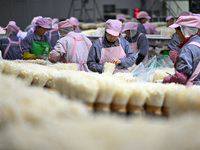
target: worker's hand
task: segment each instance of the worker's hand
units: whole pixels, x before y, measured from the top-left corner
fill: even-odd
[[[119,64],[121,63],[121,60],[117,58],[115,58],[115,57],[111,59],[110,62],[110,63]]]
[[[34,60],[35,59],[44,59],[44,57],[40,55],[39,56],[35,56]]]
[[[163,79],[162,83],[169,83],[171,76],[167,76]]]

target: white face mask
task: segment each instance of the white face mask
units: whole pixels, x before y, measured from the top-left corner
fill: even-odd
[[[62,28],[58,30],[58,31],[60,38],[66,36],[69,32],[73,31],[73,28],[71,27],[65,27],[67,28]]]
[[[180,26],[181,30],[181,31],[185,37],[186,38],[187,38],[192,35],[198,32],[198,28],[186,26]]]
[[[8,29],[7,29],[5,34],[8,38],[12,33],[13,35],[13,31],[12,31]]]
[[[59,37],[61,38],[67,35],[68,34],[63,32],[65,31],[59,30],[58,33]]]
[[[130,30],[130,34],[131,38],[136,35],[137,31],[135,30]]]

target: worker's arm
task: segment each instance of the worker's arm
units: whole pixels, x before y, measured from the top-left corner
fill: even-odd
[[[28,60],[35,59],[36,55],[35,57],[35,54],[31,54],[28,52],[24,52],[23,54],[22,52],[22,57],[24,60]]]
[[[176,71],[175,74],[174,74],[170,76],[165,77],[163,81],[163,83],[173,83],[171,82],[176,83],[183,84],[187,81],[187,77],[188,78],[186,74],[182,73],[183,72]]]
[[[35,54],[30,54],[30,50],[33,42],[32,38],[30,36],[26,36],[22,41],[21,43],[22,53],[22,58],[25,60],[35,59],[36,55],[35,57]]]
[[[65,62],[67,62],[67,60],[65,60],[64,55],[67,53],[68,49],[67,50],[68,46],[68,41],[66,40],[61,39],[59,40],[58,40],[53,50],[49,53],[48,60],[53,63],[55,63],[61,60],[61,56],[62,57],[62,61]]]
[[[194,61],[190,58],[193,58],[191,51],[192,50],[195,48],[199,48],[193,45],[187,45],[186,47],[182,48],[180,53],[178,54],[177,59],[176,66],[175,66],[177,71],[171,76],[165,77],[163,81],[163,83],[169,83],[173,82],[181,84],[184,84],[187,80],[192,74],[192,61]]]
[[[87,63],[88,67],[91,71],[96,72],[102,73],[103,71],[103,66],[99,64],[99,63],[101,56],[101,48],[99,39],[95,40],[97,41],[94,41],[93,45],[91,46],[88,56]]]
[[[142,34],[138,39],[137,45],[139,52],[138,56],[136,60],[136,62],[137,66],[140,62],[142,62],[145,57],[148,53],[149,48],[149,44],[148,40],[144,34]]]
[[[145,56],[139,53],[137,58],[136,61],[136,65],[140,64],[142,62],[145,57]]]
[[[40,55],[38,56],[33,55],[35,54],[30,54],[29,52],[25,52],[23,53],[22,54],[22,58],[25,60],[40,59],[44,59],[44,57]]]

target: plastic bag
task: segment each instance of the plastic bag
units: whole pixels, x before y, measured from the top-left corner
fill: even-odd
[[[141,63],[131,71],[131,73],[133,76],[137,76],[145,69],[143,63]]]
[[[162,67],[166,67],[173,68],[174,65],[172,61],[168,55],[157,55],[159,56],[155,56],[149,60],[147,64],[146,63],[145,67],[153,68]]]
[[[144,81],[149,82],[149,81],[152,82],[154,81],[154,77],[155,73],[154,70],[168,68],[173,68],[173,64],[170,58],[168,57],[170,56],[164,55],[158,55],[160,56],[155,56],[150,59],[149,60],[147,64],[145,65],[142,64],[144,63],[140,63],[131,73],[132,75],[140,78]]]
[[[131,73],[134,77],[138,77],[144,81],[148,81],[148,76],[149,72],[151,69],[152,68],[148,68],[144,66],[142,62],[134,69],[133,70]]]

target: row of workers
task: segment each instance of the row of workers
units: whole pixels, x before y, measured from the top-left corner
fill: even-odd
[[[148,13],[144,11],[140,11],[137,16],[137,18],[136,18],[139,24],[137,30],[142,33],[145,34],[158,34],[158,33],[154,25],[148,21],[152,18],[148,15]],[[118,14],[117,16],[116,14],[116,19],[122,22],[122,23],[126,21],[126,19],[124,15],[122,14]],[[123,30],[123,27],[122,28]]]
[[[33,38],[34,40],[35,41],[46,41],[50,46],[51,44],[50,49],[51,49],[55,46],[58,39],[60,38],[58,30],[58,24],[59,20],[57,18],[51,19],[50,17],[46,17],[46,18],[48,21],[49,28],[46,31],[44,36],[41,40],[40,38],[41,34],[37,32],[39,31],[40,33],[40,29],[38,24],[36,24],[36,21],[41,18],[43,17],[41,16],[37,16],[32,19],[31,24],[26,27],[25,31],[27,31],[27,33],[26,35],[22,34],[22,32],[18,26],[17,26],[15,21],[10,21],[7,26],[2,30],[6,31],[5,36],[6,34],[7,38],[1,38],[0,41],[0,49],[4,59],[13,60],[18,59],[22,59],[22,54],[21,56],[22,50],[21,46],[22,44],[22,40],[27,36],[35,32],[38,33],[34,35],[40,34],[39,35],[39,36]],[[70,20],[72,21],[73,25],[74,31],[79,33],[81,32],[79,26],[78,28],[79,23],[77,19],[75,17],[71,17]],[[24,47],[28,46],[28,49],[32,39],[28,38],[26,38],[28,43],[24,43],[23,46]],[[23,59],[31,59],[33,58],[29,55],[25,55],[27,54],[23,55]],[[38,28],[37,30],[36,32],[36,28]],[[35,46],[35,42],[34,43]]]
[[[58,26],[59,19],[55,18],[52,20],[50,17],[46,17],[47,20],[48,18],[50,28],[45,33],[48,38],[49,38],[51,46],[53,47],[55,46],[57,41],[59,39]],[[2,48],[1,47],[4,56],[5,56],[6,59],[21,59],[21,55],[17,55],[16,56],[16,51],[19,52],[20,49],[16,50],[14,53],[12,49],[11,47],[9,52],[7,51],[4,54],[4,49],[6,50],[6,42],[11,44],[7,44],[7,45],[13,44],[15,43],[11,43],[12,40],[13,36],[10,37],[12,38],[5,39],[3,40],[4,46],[5,48]],[[24,30],[27,31],[27,35],[31,34],[31,33],[35,32],[36,27],[35,26],[36,21],[41,18],[43,17],[41,16],[36,16],[38,17],[34,17],[30,25]],[[76,18],[72,17],[69,19],[72,21],[74,30],[75,32],[80,33],[80,28],[78,27],[79,23],[79,22]],[[150,18],[146,12],[141,11],[140,13],[139,11],[138,17],[137,15],[139,21],[150,19]],[[145,30],[144,26],[140,23],[139,22],[137,29],[139,31],[145,34],[147,29],[147,31],[151,31],[146,28],[148,27],[146,26],[145,25],[146,29]],[[124,15],[117,15],[116,18],[122,22],[127,19],[125,19]],[[30,59],[34,56],[33,55],[29,55],[29,53],[25,53],[23,56],[24,59]],[[13,33],[8,31],[6,34],[8,36],[13,35],[11,34]],[[26,47],[30,45],[30,43],[26,44],[25,42],[25,47],[29,48],[30,47]],[[10,24],[14,23],[13,22],[12,20],[8,25],[7,27],[9,28]],[[141,40],[139,39],[138,38],[139,42],[138,47],[140,47]],[[148,43],[146,43],[145,49],[147,49],[148,45]],[[17,36],[20,37],[19,33],[19,31]],[[154,27],[155,28],[152,24],[150,27]],[[9,50],[9,47],[8,45],[7,50],[8,48]],[[36,40],[37,41],[35,37],[34,40]],[[16,24],[15,21],[14,24]],[[47,41],[46,38],[45,41]],[[35,41],[34,44],[35,46]],[[145,21],[141,21],[143,22]],[[15,39],[14,41],[16,41]],[[50,48],[51,50],[51,47]]]
[[[16,44],[11,42],[10,45],[3,44],[5,45],[3,53],[4,58],[9,57],[10,54],[13,54],[19,58],[21,57],[21,50],[23,59],[43,59],[48,56],[49,52],[53,49],[50,42],[49,37],[45,34],[48,28],[51,30],[47,19],[43,18],[39,18],[34,24],[34,32],[29,34],[23,39],[22,44],[19,41],[19,50],[14,51],[18,54],[12,53],[12,48],[11,44]],[[80,63],[86,63],[88,55],[89,54],[84,52],[87,49],[89,50],[92,44],[90,40],[84,36],[79,34],[74,33],[73,24],[70,19],[70,25],[63,29],[63,26],[58,26],[61,39],[57,41],[57,45],[54,48],[55,49],[62,51],[63,47],[58,44],[63,43],[60,45],[66,45],[64,48],[68,53],[64,55],[64,51],[61,56],[65,57],[65,58],[61,60],[66,60],[63,62],[75,62],[80,61]],[[148,58],[148,41],[146,37],[141,33],[137,32],[138,23],[131,22],[133,23],[128,23],[124,29],[127,33],[127,35],[123,40],[122,44],[125,48],[127,52],[131,52],[132,57],[129,66],[123,63],[127,68],[133,65],[134,62],[133,51],[136,56],[139,47],[140,51],[139,56],[135,64],[139,64],[144,58]],[[11,33],[8,38],[4,38],[4,40],[8,40],[14,37],[17,38],[16,33],[20,30],[15,24],[10,23],[6,28],[6,34]],[[71,33],[73,37],[67,39],[65,43],[61,42],[63,36],[69,37]],[[118,31],[120,34],[122,24],[119,20],[115,20],[118,24],[120,30]],[[79,44],[81,40],[85,41],[87,48],[85,48],[83,44]],[[90,70],[94,71],[97,70],[90,65]],[[127,41],[129,41],[132,52],[129,48],[129,45]],[[70,48],[73,47],[68,45],[73,45],[74,47],[70,52]],[[130,33],[130,28],[133,28],[132,32]],[[53,50],[50,54],[50,57],[53,53]],[[116,39],[111,42],[112,43],[116,41]],[[81,48],[83,52],[79,52]],[[69,53],[73,54],[73,56],[69,55]],[[97,72],[102,72],[102,69]],[[87,66],[85,70],[88,71]],[[79,49],[76,52],[75,49]],[[99,58],[102,55],[98,55]],[[59,25],[62,23],[64,22],[60,22]],[[102,41],[107,41],[106,39]],[[74,55],[75,61],[73,58]],[[107,43],[110,44],[110,42]],[[17,45],[14,46],[17,47]],[[84,66],[83,69],[84,71]],[[146,60],[147,63],[147,59]]]
[[[128,68],[132,66],[135,62],[135,57],[133,53],[137,53],[136,46],[137,48],[137,40],[141,35],[140,42],[144,42],[140,52],[145,56],[137,58],[136,63],[138,64],[147,56],[148,52],[148,41],[145,36],[141,33],[137,32],[138,23],[130,22],[125,26],[124,31],[129,31],[126,37],[130,42],[132,47],[132,51],[129,46],[129,42],[124,38],[119,38],[121,33],[122,25],[121,21],[109,19],[106,23],[105,30],[105,35],[97,40],[92,44],[88,38],[83,35],[77,33],[73,33],[72,24],[69,20],[63,21],[59,23],[59,31],[63,38],[59,39],[56,45],[49,55],[49,60],[52,62],[56,62],[60,60],[64,60],[64,62],[75,62],[79,64],[81,70],[97,72],[102,73],[103,71],[103,66],[105,62],[110,62],[116,64],[116,68],[115,72],[128,72]],[[130,29],[136,31],[130,33]],[[135,36],[134,39],[131,37]]]
[[[148,56],[148,51],[137,50],[137,40],[133,43],[133,38],[137,35],[137,39],[141,37],[148,42],[143,34],[137,31],[138,24],[133,22],[127,22],[123,30],[122,29],[122,23],[117,20],[111,20],[111,19],[106,22],[105,31],[105,35],[94,42],[90,48],[91,43],[86,41],[87,38],[80,34],[76,37],[74,32],[68,29],[73,27],[69,20],[60,23],[59,32],[63,34],[64,37],[59,40],[58,41],[53,51],[50,52],[49,59],[52,62],[56,62],[63,59],[68,62],[73,59],[78,60],[81,55],[85,56],[85,60],[87,60],[87,66],[86,65],[86,61],[83,60],[77,63],[81,66],[88,67],[90,71],[102,73],[103,69],[103,63],[108,62],[116,64],[115,72],[128,72],[127,68],[131,67],[134,63],[138,64],[143,61],[143,63],[147,62]],[[198,31],[200,28],[200,20],[198,16],[180,16],[176,22],[168,27],[175,28],[176,32],[181,43],[179,46],[181,50],[179,52],[176,59],[175,68],[176,72],[172,75],[164,78],[163,83],[169,83],[173,82],[181,84],[190,85],[200,85],[200,35]],[[83,53],[79,53],[81,47],[77,49],[79,39],[82,43],[82,45],[87,45],[87,51],[83,49]],[[125,38],[120,38],[121,30],[127,34]],[[69,49],[69,41],[71,41],[66,39],[71,39],[73,43]],[[88,52],[88,56],[84,55],[86,52]]]
[[[107,20],[105,30],[106,31],[104,36],[97,40],[92,44],[88,38],[80,34],[73,31],[73,25],[69,19],[58,24],[59,31],[62,38],[58,40],[56,45],[49,55],[49,60],[52,62],[62,61],[67,63],[74,62],[79,64],[80,70],[84,70],[88,71],[87,66],[92,71],[101,73],[103,70],[103,64],[106,62],[116,63],[116,68],[115,72],[128,72],[127,68],[132,66],[136,62],[140,60],[145,62],[146,55],[149,53],[137,53],[138,57],[132,53],[135,51],[130,49],[131,45],[132,38],[137,34],[141,37],[141,33],[135,32],[137,29],[137,23],[127,23],[123,30],[126,34],[126,38],[119,38],[122,28],[122,23],[117,20]],[[175,28],[178,36],[181,42],[181,51],[178,53],[175,66],[176,70],[175,74],[164,79],[163,83],[174,82],[184,84],[189,80],[191,84],[194,80],[194,84],[199,84],[198,82],[200,79],[199,70],[199,55],[200,57],[199,49],[199,45],[200,41],[198,31],[200,27],[199,17],[193,16],[180,16],[175,24],[169,27]],[[49,27],[47,19],[41,18],[36,21],[36,28],[35,32],[29,35],[30,36],[42,39],[45,32]],[[43,58],[42,54],[45,53],[46,49],[41,49],[39,53],[37,52],[38,48],[34,50],[36,50],[33,58]],[[31,47],[35,44],[33,44],[34,39],[30,44],[29,49],[23,49],[23,55],[32,52]],[[47,38],[46,44],[50,45]],[[143,55],[143,57],[139,57],[139,55]],[[23,41],[26,41],[27,36]],[[79,61],[80,58],[84,58],[83,59]],[[34,45],[37,47],[37,43]],[[127,40],[131,40],[128,42]]]

